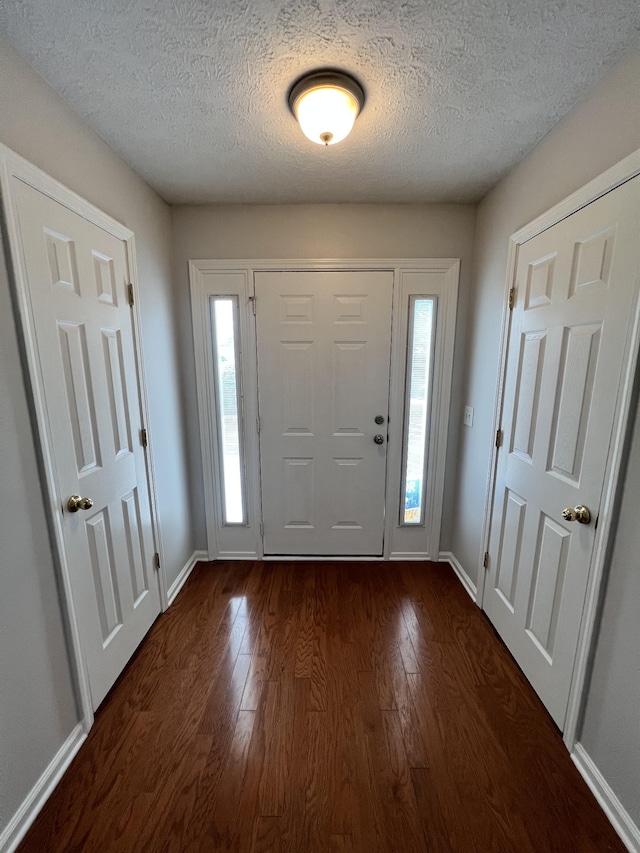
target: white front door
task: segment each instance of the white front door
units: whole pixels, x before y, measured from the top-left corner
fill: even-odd
[[[131,311],[127,291],[129,279],[126,247],[124,242],[16,178],[12,183],[34,327],[59,505],[63,521],[66,560],[73,590],[73,604],[86,660],[93,708],[98,706],[161,610],[158,582],[154,572],[154,547],[144,450],[141,444],[141,409]],[[73,495],[91,499],[93,505],[71,512],[68,503]]]
[[[483,607],[560,728],[564,725],[607,461],[630,326],[635,310],[636,284],[640,263],[640,180],[636,178],[540,234],[519,248],[516,278],[516,304],[513,311],[505,381],[503,416],[504,445],[499,452],[494,506],[491,523],[488,579]],[[589,524],[563,518],[563,510],[585,505],[592,515]]]
[[[387,271],[256,272],[258,385],[264,550],[266,555],[383,555],[383,546],[393,272]]]

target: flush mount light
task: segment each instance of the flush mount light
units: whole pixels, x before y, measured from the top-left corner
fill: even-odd
[[[349,134],[356,119],[363,107],[365,98],[363,89],[355,79],[346,73],[333,71],[317,71],[306,75],[294,84],[289,94],[288,102],[292,113],[297,119],[303,132],[309,139],[318,144],[328,146],[341,141]]]

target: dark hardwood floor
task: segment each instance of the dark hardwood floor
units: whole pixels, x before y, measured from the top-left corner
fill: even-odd
[[[270,851],[384,851],[566,853],[621,851],[625,849],[574,767],[549,716],[480,611],[474,606],[448,566],[422,563],[255,563],[199,564],[174,605],[157,622],[100,709],[90,736],[20,846],[20,853],[54,853],[58,851]]]

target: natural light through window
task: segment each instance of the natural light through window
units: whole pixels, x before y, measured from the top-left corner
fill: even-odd
[[[217,414],[220,440],[223,517],[223,524],[244,524],[246,519],[243,483],[243,469],[239,383],[238,323],[237,298],[212,298],[212,316]]]
[[[403,458],[401,524],[407,525],[422,524],[424,520],[427,433],[430,413],[434,315],[435,301],[433,297],[412,296],[410,302],[407,366],[407,384],[405,408],[405,424]]]

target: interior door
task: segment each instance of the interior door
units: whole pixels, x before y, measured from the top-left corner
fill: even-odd
[[[140,435],[141,411],[131,310],[127,293],[129,278],[125,243],[21,181],[14,179],[14,194],[50,435],[58,498],[63,521],[66,560],[73,590],[73,603],[86,658],[93,708],[98,706],[160,611],[159,589],[153,566],[154,550],[145,459]]]
[[[300,272],[256,272],[255,277],[262,497],[265,555],[383,555],[383,543],[393,275],[392,271],[306,271]]]
[[[630,324],[635,312],[636,283],[640,262],[640,179],[632,180],[520,246],[517,262],[516,303],[513,311],[504,390],[503,424],[504,443],[498,454],[497,478],[490,536],[489,576],[484,598],[484,609],[561,729],[564,724],[607,461]],[[591,518],[576,509],[585,506]]]

